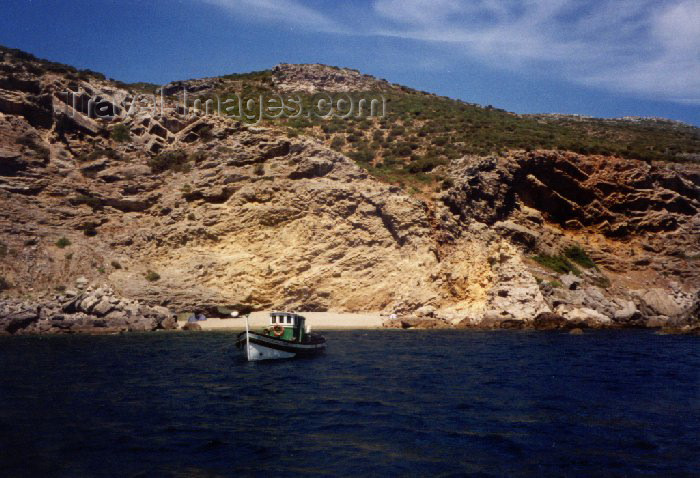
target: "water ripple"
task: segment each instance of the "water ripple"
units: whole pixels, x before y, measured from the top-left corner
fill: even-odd
[[[171,333],[97,337],[0,337],[0,476],[161,476],[186,477],[261,476],[566,476],[690,476],[700,468],[700,349],[695,338],[654,335],[645,331],[591,332],[577,338],[563,333],[432,331],[418,332],[380,331],[372,332],[328,332],[329,348],[325,356],[310,360],[247,363],[236,354],[231,333],[175,334]]]

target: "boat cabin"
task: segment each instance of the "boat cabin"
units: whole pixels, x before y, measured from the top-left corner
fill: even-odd
[[[306,333],[305,317],[298,314],[286,312],[272,312],[270,315],[270,325],[268,329],[267,328],[268,334],[285,340],[295,340],[302,341]]]

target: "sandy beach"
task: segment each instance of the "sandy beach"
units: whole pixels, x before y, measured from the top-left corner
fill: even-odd
[[[375,312],[357,313],[311,312],[297,312],[307,318],[307,324],[314,330],[349,329],[374,329],[382,327],[382,323],[386,318]],[[223,319],[217,318],[209,318],[198,323],[204,331],[218,330],[245,330],[245,317]],[[269,324],[269,311],[258,311],[250,314],[249,325],[251,329],[261,329]],[[181,328],[187,320],[179,320],[177,325]]]

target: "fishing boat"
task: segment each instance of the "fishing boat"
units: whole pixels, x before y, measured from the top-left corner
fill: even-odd
[[[306,324],[306,318],[300,314],[285,312],[271,312],[270,317],[270,324],[261,332],[249,331],[248,320],[246,316],[246,330],[237,336],[236,346],[243,350],[248,361],[252,361],[314,356],[325,351],[326,341],[323,336],[311,333]]]

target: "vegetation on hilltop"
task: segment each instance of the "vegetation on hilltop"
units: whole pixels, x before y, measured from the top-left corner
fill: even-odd
[[[87,69],[79,69],[72,66],[39,58],[30,53],[17,49],[10,48],[0,45],[0,61],[4,61],[10,57],[16,61],[25,62],[25,68],[33,73],[39,74],[47,72],[66,75],[68,78],[73,79],[87,80],[92,78],[102,80],[107,80],[104,74]]]
[[[515,150],[551,149],[587,154],[611,155],[648,161],[696,161],[700,156],[700,129],[680,123],[645,120],[615,120],[556,115],[519,115],[489,106],[485,107],[378,81],[365,75],[368,85],[375,85],[377,91],[355,92],[349,96],[356,101],[362,97],[377,97],[380,93],[387,99],[386,117],[355,117],[326,119],[314,115],[265,121],[286,128],[291,136],[308,135],[316,137],[334,149],[345,154],[380,179],[397,184],[408,185],[420,189],[441,187],[445,180],[440,168],[451,160],[467,155],[485,156]],[[217,95],[224,101],[237,95],[247,99],[258,99],[261,95],[275,93],[275,75],[285,75],[270,69],[245,73],[234,73],[222,76],[222,87],[201,93],[205,99]],[[39,59],[29,53],[0,47],[0,55],[26,61],[30,67],[65,73],[69,77],[92,77],[106,79],[101,74]],[[152,166],[157,170],[187,163],[176,159],[161,157]],[[156,85],[145,83],[114,83],[134,91],[149,89],[155,90]],[[303,111],[310,111],[313,95],[301,94]],[[129,140],[116,126],[112,131],[120,140]],[[343,94],[333,94],[336,99]]]
[[[696,127],[681,125],[665,125],[596,119],[581,121],[548,121],[521,116],[498,109],[479,106],[416,92],[389,94],[387,117],[370,119],[356,118],[328,120],[313,117],[286,121],[290,127],[308,133],[319,127],[323,139],[336,143],[336,148],[345,152],[360,152],[373,155],[373,164],[386,163],[407,163],[427,158],[453,159],[465,155],[488,155],[511,149],[555,149],[587,154],[615,155],[642,160],[682,160],[681,153],[700,154],[700,131]],[[339,148],[340,141],[336,137],[344,139],[346,144]]]
[[[291,136],[310,135],[323,141],[332,148],[349,156],[374,175],[385,181],[421,188],[428,186],[438,188],[445,178],[434,172],[451,160],[467,155],[487,156],[511,150],[551,149],[586,154],[611,155],[647,161],[687,161],[700,156],[700,130],[692,126],[674,122],[617,120],[539,115],[519,115],[489,106],[485,107],[394,85],[379,91],[356,92],[350,95],[355,101],[362,97],[376,97],[381,93],[387,100],[387,115],[382,118],[353,117],[324,119],[314,115],[266,120],[287,127]],[[237,80],[235,92],[245,98],[274,92],[274,72],[269,70],[248,73],[228,75],[221,78]],[[301,94],[303,111],[311,111],[312,94]],[[232,92],[218,91],[223,99],[235,98]]]

